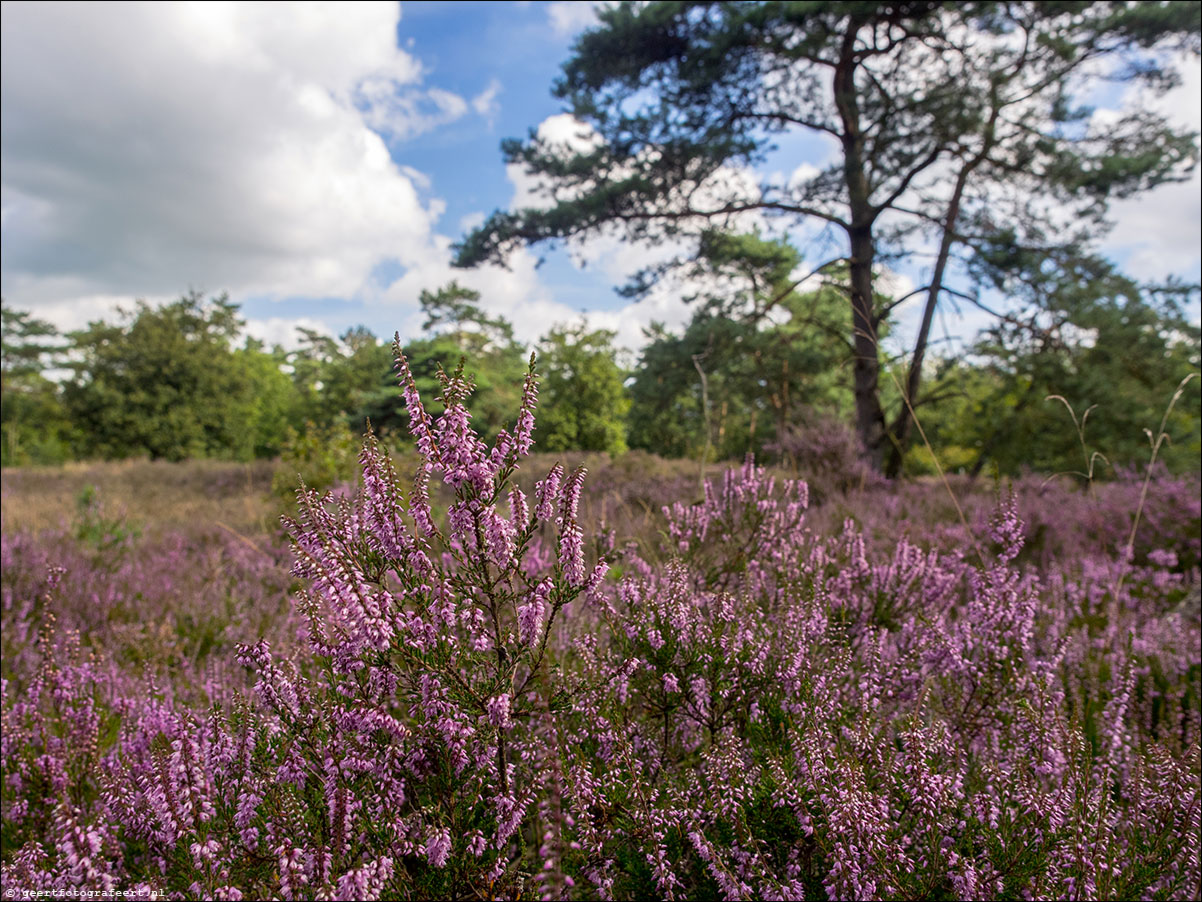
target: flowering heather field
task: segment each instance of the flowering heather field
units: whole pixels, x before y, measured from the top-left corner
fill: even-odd
[[[514,429],[488,448],[471,430],[464,377],[446,377],[443,416],[428,416],[402,357],[398,365],[419,457],[405,481],[372,439],[363,448],[361,487],[332,499],[304,493],[286,543],[224,527],[138,531],[90,506],[72,527],[6,532],[3,539],[3,889],[9,891],[121,890],[134,897],[246,899],[493,898],[953,898],[1188,899],[1200,897],[1199,489],[1196,480],[1162,478],[1120,480],[1092,487],[1030,478],[1002,492],[963,490],[963,522],[941,486],[873,486],[808,508],[808,487],[746,463],[700,488],[695,473],[658,479],[615,464],[592,483],[583,469],[532,466],[535,387],[529,378]]]

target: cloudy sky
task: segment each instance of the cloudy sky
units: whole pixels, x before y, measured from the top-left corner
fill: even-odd
[[[380,335],[415,335],[420,327],[416,296],[456,278],[484,292],[484,306],[511,319],[526,342],[586,311],[592,323],[618,330],[621,343],[633,348],[650,319],[681,323],[687,313],[669,292],[632,306],[612,291],[638,262],[638,251],[600,240],[576,261],[556,251],[537,269],[535,254],[519,253],[508,270],[452,271],[449,246],[493,209],[509,207],[530,188],[500,160],[499,141],[537,127],[564,130],[565,120],[549,89],[578,32],[595,20],[586,2],[226,3],[3,3],[2,291],[7,302],[67,328],[79,327],[136,298],[165,302],[192,288],[211,293],[228,291],[257,337],[291,344],[298,324],[335,333],[362,323]],[[1199,278],[1199,180],[1115,206],[1118,225],[1107,247],[1138,278],[1161,279],[1170,274]],[[1199,125],[1199,76],[1195,65],[1181,90],[1155,101],[1184,123]],[[823,164],[821,145],[802,146],[803,167]],[[923,277],[901,272],[902,285]]]

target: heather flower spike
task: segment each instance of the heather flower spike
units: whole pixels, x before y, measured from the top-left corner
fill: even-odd
[[[473,429],[468,405],[473,386],[462,364],[450,373],[439,370],[443,413],[430,416],[399,344],[395,362],[419,459],[414,489],[404,501],[391,465],[370,438],[362,454],[363,487],[356,502],[331,514],[317,498],[308,498],[296,527],[297,573],[310,581],[317,600],[306,609],[325,613],[318,633],[337,637],[337,646],[313,645],[326,673],[320,710],[339,760],[352,762],[379,785],[378,799],[393,797],[412,813],[397,823],[396,842],[412,844],[435,869],[465,851],[454,825],[466,818],[494,825],[487,853],[472,849],[480,867],[506,872],[507,864],[497,853],[528,811],[536,781],[529,757],[553,685],[544,678],[546,642],[556,614],[586,588],[597,589],[604,570],[585,580],[582,530],[577,520],[583,470],[563,482],[558,467],[540,484],[532,513],[522,490],[507,484],[520,459],[531,451],[537,389],[532,358],[515,427],[488,448]],[[462,787],[461,810],[411,806],[432,792],[422,775],[444,765]],[[295,693],[265,650],[247,652],[246,661],[261,670],[259,684],[286,709]],[[524,560],[543,529],[556,530],[558,553],[549,573],[533,574]],[[327,797],[342,836],[352,815],[343,776],[327,767]],[[442,528],[435,521],[430,480],[438,477],[453,493]],[[364,744],[371,735],[388,736],[384,747]],[[360,800],[357,811],[377,805]],[[388,873],[383,864],[371,874]]]

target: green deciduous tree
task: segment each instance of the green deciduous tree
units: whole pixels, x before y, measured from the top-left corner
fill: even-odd
[[[822,222],[843,239],[857,430],[875,467],[898,466],[911,424],[906,404],[889,418],[881,397],[879,336],[896,300],[881,304],[873,284],[879,267],[922,251],[933,255],[920,325],[901,384],[906,399],[917,402],[935,309],[950,289],[977,300],[974,258],[1086,245],[1100,233],[1108,201],[1181,176],[1197,155],[1192,136],[1178,133],[1145,108],[1123,116],[1092,118],[1079,99],[1099,76],[1166,86],[1176,79],[1168,50],[1198,51],[1198,3],[1047,2],[652,2],[620,4],[600,12],[601,24],[580,36],[554,92],[586,127],[580,141],[567,145],[537,135],[503,144],[505,159],[542,178],[545,205],[495,214],[458,246],[458,265],[503,260],[514,247],[546,241],[583,239],[617,230],[633,240],[661,244],[695,239],[715,227],[728,230],[749,213],[783,217],[787,224]],[[831,165],[805,179],[779,158],[772,163],[785,173],[748,176],[782,135],[815,134],[838,150]]]
[[[541,377],[538,425],[535,435],[536,449],[551,452],[571,450],[598,451],[619,454],[627,450],[626,423],[630,402],[623,384],[625,374],[616,361],[615,333],[608,330],[591,330],[582,322],[574,326],[558,326],[551,329],[538,345],[538,369]]]
[[[1046,261],[1027,287],[1033,296],[1022,318],[1009,316],[987,330],[970,352],[975,365],[946,361],[935,382],[958,387],[958,401],[935,412],[926,424],[937,451],[951,446],[957,462],[974,475],[987,467],[1003,474],[1024,470],[1089,472],[1089,459],[1096,450],[1114,466],[1137,465],[1149,459],[1145,429],[1155,429],[1175,387],[1186,374],[1199,370],[1200,329],[1185,316],[1182,303],[1197,287],[1172,285],[1155,288],[1141,287],[1098,258],[1070,258],[1053,267]],[[1159,455],[1173,469],[1199,467],[1201,407],[1196,383],[1180,398],[1166,427],[1172,441]],[[1088,410],[1083,446],[1072,416],[1080,422]],[[1111,470],[1097,463],[1093,475],[1107,475]]]
[[[288,358],[281,348],[269,350],[259,341],[247,339],[244,346],[235,350],[229,364],[233,372],[240,375],[251,387],[254,402],[248,407],[250,419],[245,424],[246,432],[254,438],[248,454],[256,458],[271,458],[281,453],[298,408],[299,400],[293,381],[283,370]],[[247,451],[244,444],[237,454],[246,457]]]
[[[270,434],[279,428],[281,399],[289,380],[278,370],[278,362],[252,344],[237,352],[233,345],[242,328],[237,306],[224,295],[206,300],[195,290],[158,309],[142,301],[118,323],[96,322],[71,336],[76,357],[71,364],[75,371],[63,394],[70,417],[82,434],[82,454],[116,458],[141,455],[172,460],[205,456],[245,459],[277,447],[283,436]]]
[[[394,429],[399,425],[395,378],[392,371],[392,355],[389,347],[364,326],[355,326],[336,338],[305,328],[300,329],[303,344],[288,356],[294,382],[300,395],[300,407],[292,419],[294,428],[310,422],[325,428],[346,427],[355,435],[362,435],[368,419],[376,430]]]
[[[800,264],[800,254],[787,244],[751,234],[708,233],[702,236],[700,267],[712,276],[694,301],[698,307],[682,335],[673,335],[661,326],[653,326],[632,382],[631,445],[671,456],[739,457],[781,437],[789,417],[801,405],[842,413],[851,405],[844,375],[854,356],[848,340],[847,309],[842,293],[828,286],[800,292],[792,274]]]

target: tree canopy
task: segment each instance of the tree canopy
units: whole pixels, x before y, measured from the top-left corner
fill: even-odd
[[[1030,307],[1023,318],[1007,317],[986,330],[971,351],[976,367],[948,361],[934,382],[954,388],[959,400],[933,412],[927,431],[939,448],[969,472],[1035,470],[1091,473],[1090,460],[1095,450],[1114,466],[1126,466],[1149,453],[1145,430],[1154,430],[1182,374],[1198,371],[1202,349],[1199,329],[1184,313],[1181,301],[1196,290],[1191,286],[1171,285],[1149,290],[1120,275],[1106,262],[1091,258],[1064,265],[1057,276],[1058,285],[1044,285],[1042,305]],[[1199,429],[1202,411],[1197,390],[1185,392],[1165,425],[1172,442],[1160,455],[1174,467],[1196,461],[1202,446]],[[1105,475],[1107,470],[1098,459],[1092,475]]]
[[[352,435],[362,435],[369,419],[375,429],[395,429],[400,426],[390,348],[363,325],[348,329],[338,338],[303,328],[299,329],[303,340],[300,347],[288,356],[293,382],[299,394],[299,414],[293,419],[324,425],[338,423],[350,430]]]
[[[141,302],[118,323],[97,322],[71,336],[77,358],[70,363],[76,374],[65,386],[64,401],[70,420],[86,437],[83,456],[123,457],[140,455],[175,460],[198,456],[220,456],[244,459],[270,450],[258,426],[271,424],[279,412],[265,410],[287,390],[288,378],[277,368],[254,365],[255,346],[237,355],[233,344],[243,328],[236,306],[223,295],[206,300],[199,292],[189,292],[174,302],[157,308]]]
[[[47,365],[48,359],[61,349],[61,345],[57,340],[59,332],[51,323],[34,317],[30,312],[17,310],[11,307],[5,302],[0,302],[0,370],[6,383],[10,380],[18,380],[40,375]]]
[[[693,300],[697,306],[682,335],[653,324],[632,381],[631,446],[679,456],[740,457],[782,437],[787,421],[804,405],[844,415],[851,397],[844,387],[853,352],[848,340],[847,309],[839,292],[827,286],[801,291],[791,275],[800,263],[800,254],[790,245],[751,234],[710,233],[702,236],[701,267],[717,278]]]
[[[300,348],[289,354],[242,337],[238,308],[227,300],[190,293],[161,309],[142,304],[115,323],[97,323],[65,337],[30,314],[4,306],[3,461],[5,466],[93,457],[283,457],[281,484],[290,494],[299,470],[310,485],[328,486],[350,476],[366,419],[395,451],[408,444],[407,417],[400,409],[390,349],[365,327],[350,328],[339,337],[304,331]],[[636,366],[621,365],[612,332],[579,323],[551,327],[537,345],[541,388],[536,448],[553,453],[580,450],[620,453],[627,445],[665,456],[710,460],[765,454],[804,475],[819,496],[876,481],[857,456],[860,440],[845,431],[853,401],[845,375],[852,365],[845,294],[830,285],[800,288],[791,277],[801,258],[789,244],[751,234],[713,233],[702,237],[708,279],[695,294],[693,316],[680,334],[653,324]],[[932,365],[923,424],[943,467],[967,472],[1082,471],[1089,467],[1066,403],[1085,426],[1086,447],[1107,457],[1092,473],[1102,478],[1148,458],[1143,429],[1156,427],[1181,373],[1198,371],[1201,344],[1198,326],[1183,312],[1197,285],[1140,286],[1097,257],[1063,257],[1027,272],[1013,289],[1028,301],[1023,310],[1000,318],[965,355]],[[450,286],[424,295],[432,330],[406,345],[421,385],[435,389],[438,366],[453,370],[462,360],[481,385],[473,416],[492,433],[508,423],[524,371],[524,354],[505,319],[482,312],[478,295]],[[1159,456],[1173,470],[1198,469],[1201,409],[1196,380],[1177,402],[1165,426],[1171,441]],[[933,466],[925,449],[911,448],[906,471],[923,473]]]
[[[45,371],[56,366],[64,346],[58,331],[51,323],[34,317],[31,313],[14,309],[5,302],[0,302],[0,372],[2,376],[0,426],[3,436],[0,454],[5,466],[31,462],[61,462],[69,457],[72,431],[61,407],[59,386],[45,376]]]
[[[536,448],[546,451],[586,450],[619,454],[627,450],[627,417],[631,402],[623,384],[625,375],[616,360],[615,333],[604,329],[591,330],[583,321],[573,326],[554,326],[539,343],[537,361],[540,378],[540,412],[535,435]]]

